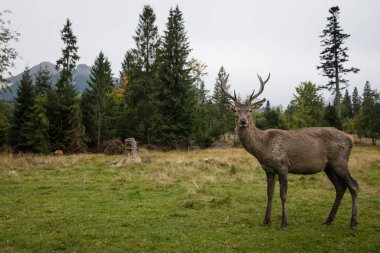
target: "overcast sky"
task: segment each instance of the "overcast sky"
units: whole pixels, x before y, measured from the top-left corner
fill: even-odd
[[[101,49],[111,62],[114,74],[117,78],[125,51],[135,46],[133,39],[139,16],[145,4],[151,5],[155,11],[160,34],[164,30],[170,8],[178,4],[184,16],[186,29],[192,50],[191,55],[207,65],[208,75],[205,79],[207,89],[212,91],[218,70],[222,64],[230,75],[230,81],[234,89],[244,97],[259,85],[256,72],[265,77],[270,71],[271,77],[262,96],[270,100],[272,105],[287,105],[293,96],[295,86],[304,81],[310,81],[322,85],[328,81],[317,72],[316,66],[319,62],[319,54],[322,50],[319,37],[327,23],[328,9],[337,4],[341,9],[340,23],[345,32],[352,35],[345,43],[349,48],[349,61],[347,67],[353,66],[362,69],[357,75],[350,74],[346,77],[350,80],[350,93],[356,85],[361,93],[366,80],[370,81],[373,88],[380,89],[380,1],[376,0],[361,1],[353,0],[336,1],[329,0],[307,1],[303,0],[271,1],[234,0],[224,1],[220,0],[210,1],[203,0],[181,1],[160,0],[152,1],[110,0],[106,1],[56,0],[35,0],[31,1],[13,0],[1,0],[1,10],[9,9],[13,12],[10,17],[13,28],[21,33],[20,41],[15,46],[21,57],[17,61],[12,73],[17,74],[27,66],[32,67],[43,61],[55,62],[61,55],[62,42],[59,35],[67,17],[73,22],[73,31],[78,39],[80,62],[91,65]]]

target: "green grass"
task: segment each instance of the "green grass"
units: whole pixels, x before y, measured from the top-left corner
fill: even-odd
[[[150,152],[143,150],[141,156],[145,162],[140,165],[131,165],[120,168],[111,168],[110,163],[120,157],[97,155],[78,155],[58,157],[24,155],[14,158],[4,155],[0,156],[0,250],[4,252],[220,252],[380,252],[380,149],[368,146],[355,146],[350,164],[352,176],[360,183],[359,202],[359,227],[353,231],[348,229],[351,211],[351,198],[347,191],[333,225],[328,226],[322,225],[330,210],[335,196],[334,190],[324,173],[310,176],[289,175],[288,206],[288,218],[289,226],[286,232],[279,232],[281,209],[277,182],[272,217],[272,226],[261,227],[266,205],[266,186],[265,175],[254,158],[241,149],[204,150],[191,152]]]

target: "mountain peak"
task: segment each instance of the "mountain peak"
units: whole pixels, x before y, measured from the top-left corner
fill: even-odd
[[[45,61],[31,68],[30,69],[30,73],[32,76],[36,74],[37,74],[40,69],[45,69],[49,70],[50,74],[53,75],[57,74],[58,72],[55,67],[55,64],[52,63],[47,61]]]
[[[85,89],[91,73],[91,69],[88,65],[84,64],[79,64],[75,70],[74,76],[73,80],[75,84],[75,88],[80,92],[81,92]],[[47,61],[45,61],[30,68],[30,74],[33,80],[35,80],[35,77],[39,70],[44,69],[50,70],[51,77],[51,81],[53,84],[56,83],[59,77],[59,73],[56,69],[56,65]],[[16,92],[22,77],[22,73],[18,74],[9,78],[10,84],[9,86],[10,90],[4,93],[0,93],[0,99],[11,100],[16,96]]]
[[[76,72],[79,73],[83,73],[88,74],[90,73],[90,69],[91,69],[88,65],[84,64],[79,64],[76,69]]]

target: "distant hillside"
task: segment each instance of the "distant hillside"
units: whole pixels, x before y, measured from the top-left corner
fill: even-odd
[[[82,92],[86,88],[90,75],[90,67],[85,64],[79,64],[76,69],[74,76],[74,80],[77,91]],[[43,69],[47,68],[52,76],[51,81],[53,84],[57,81],[59,76],[58,72],[55,68],[55,64],[48,62],[43,62],[29,69],[34,82],[35,78],[35,75],[38,73],[39,69]],[[2,93],[0,95],[0,99],[8,100],[12,100],[16,96],[16,92],[20,82],[23,73],[21,73],[8,79],[11,83],[9,87],[12,89],[8,92]]]

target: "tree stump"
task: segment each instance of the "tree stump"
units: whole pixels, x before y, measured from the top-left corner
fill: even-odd
[[[126,164],[135,163],[141,163],[141,159],[138,154],[137,149],[137,144],[134,138],[127,138],[129,139],[125,139],[125,151],[123,156],[119,161],[112,165],[114,167],[119,167]]]

